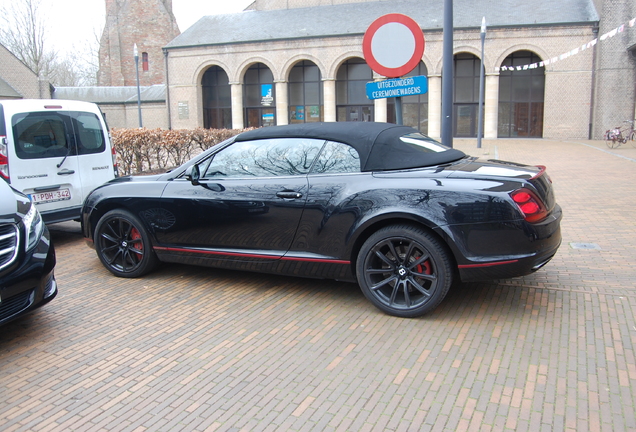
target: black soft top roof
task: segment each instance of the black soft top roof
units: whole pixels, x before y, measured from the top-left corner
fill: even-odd
[[[235,141],[242,141],[277,138],[289,138],[296,137],[321,139],[349,144],[357,150],[360,156],[362,171],[371,171],[404,169],[431,166],[455,161],[467,156],[461,151],[445,147],[429,138],[430,142],[439,147],[443,147],[442,151],[432,151],[425,147],[406,142],[400,138],[406,135],[413,134],[421,135],[418,131],[410,127],[386,123],[364,122],[316,122],[279,126],[265,127],[245,132],[236,136]]]

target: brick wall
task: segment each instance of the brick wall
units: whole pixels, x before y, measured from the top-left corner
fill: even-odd
[[[636,44],[636,27],[631,27],[618,34],[599,43],[596,62],[595,101],[593,138],[601,139],[606,129],[619,126],[624,120],[634,120],[636,105],[636,60],[626,49]],[[601,17],[599,36],[625,23],[636,16],[636,2],[620,0],[605,0],[599,13]]]
[[[139,117],[138,106],[135,104],[100,104],[100,109],[105,115],[110,128],[139,128]],[[144,128],[153,129],[157,128],[168,129],[166,103],[142,103],[142,124]]]
[[[18,93],[24,98],[50,98],[50,92],[48,89],[48,83],[41,84],[36,74],[2,45],[0,45],[0,76]]]

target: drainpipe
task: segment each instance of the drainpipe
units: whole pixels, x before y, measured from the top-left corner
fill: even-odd
[[[596,85],[596,69],[597,57],[598,43],[594,45],[592,53],[592,65],[591,88],[590,115],[589,121],[588,140],[592,140],[594,136],[594,125],[595,107]],[[599,25],[598,21],[592,29],[595,40],[598,36],[599,30]]]
[[[171,121],[171,111],[169,83],[169,78],[168,55],[168,50],[164,48],[163,50],[165,63],[166,89],[166,103],[167,107],[168,125],[168,130],[172,130]]]

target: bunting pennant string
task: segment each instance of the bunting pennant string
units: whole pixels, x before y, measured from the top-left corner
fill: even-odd
[[[542,61],[530,64],[515,66],[503,66],[494,68],[496,72],[505,71],[523,71],[547,66],[566,59],[570,57],[593,47],[600,41],[604,41],[607,39],[611,38],[617,34],[624,32],[627,26],[632,27],[636,27],[636,17],[627,22],[627,24],[623,24],[616,28],[591,41],[562,54]]]

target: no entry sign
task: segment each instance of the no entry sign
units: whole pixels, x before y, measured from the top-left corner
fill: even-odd
[[[417,23],[411,18],[402,14],[387,14],[375,20],[366,31],[363,40],[363,53],[366,61],[373,71],[390,78],[400,77],[409,73],[417,66],[423,55],[425,44],[423,32]]]

